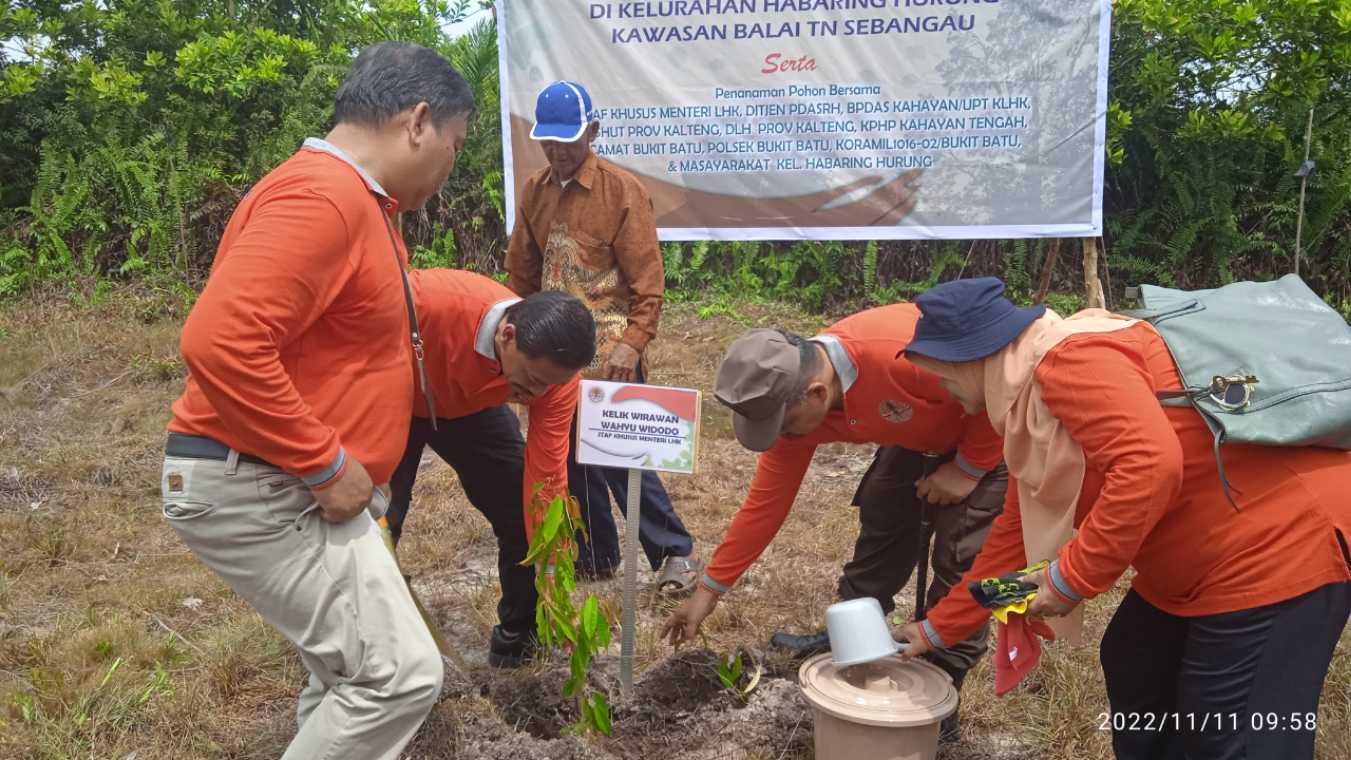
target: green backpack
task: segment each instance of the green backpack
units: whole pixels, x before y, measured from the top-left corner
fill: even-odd
[[[1239,282],[1210,290],[1184,291],[1148,285],[1139,288],[1144,309],[1126,314],[1150,322],[1163,337],[1177,366],[1185,388],[1158,392],[1162,404],[1173,406],[1191,406],[1201,414],[1214,434],[1214,449],[1220,476],[1231,504],[1237,509],[1225,471],[1220,447],[1227,442],[1293,447],[1310,446],[1351,449],[1351,327],[1295,274],[1270,283]]]

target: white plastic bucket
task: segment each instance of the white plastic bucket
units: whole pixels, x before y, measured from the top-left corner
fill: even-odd
[[[826,611],[825,618],[832,648],[831,652],[835,665],[842,667],[864,663],[893,655],[898,651],[898,645],[893,638],[878,600],[872,597],[865,597],[832,604]]]
[[[949,676],[940,669],[926,662],[892,657],[852,666],[841,666],[833,662],[829,654],[822,654],[805,661],[799,671],[801,689],[814,710],[815,757],[819,760],[936,760],[940,722],[957,710],[958,694]]]

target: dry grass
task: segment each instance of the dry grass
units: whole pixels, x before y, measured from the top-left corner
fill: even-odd
[[[178,319],[140,300],[116,296],[96,306],[35,298],[0,309],[0,758],[270,758],[279,755],[293,729],[293,708],[304,674],[286,644],[181,547],[158,515],[157,483],[164,423],[184,372],[177,358]],[[852,546],[857,520],[847,502],[872,453],[860,447],[830,446],[819,454],[792,516],[775,543],[705,626],[713,649],[760,648],[774,629],[812,630],[833,598],[836,577]],[[990,668],[982,663],[963,692],[966,741],[943,752],[948,759],[1110,757],[1108,735],[1096,729],[1106,703],[1094,647],[1050,650],[1030,688],[995,701]],[[448,467],[428,460],[400,554],[422,597],[471,668],[483,655],[496,603],[494,540],[487,524],[464,500]],[[708,389],[722,347],[749,324],[788,325],[810,334],[822,321],[767,307],[742,307],[737,314],[713,314],[685,305],[671,310],[652,356],[654,380]],[[731,440],[729,418],[709,400],[700,475],[667,480],[674,501],[705,556],[718,542],[750,479],[755,460]],[[500,721],[504,710],[476,692],[438,706],[409,754],[427,758],[452,758],[487,721]],[[1351,758],[1351,639],[1344,637],[1325,689],[1318,758]],[[665,608],[649,598],[639,616],[639,672],[669,656],[655,636]],[[1100,633],[1114,605],[1102,599],[1090,611],[1090,640]],[[781,758],[791,736],[745,755]],[[613,610],[620,606],[618,583],[594,586]],[[612,754],[629,756],[622,734],[603,745]],[[764,654],[771,673],[791,673],[787,662]]]

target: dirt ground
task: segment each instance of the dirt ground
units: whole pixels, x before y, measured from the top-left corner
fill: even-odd
[[[0,308],[0,758],[276,758],[294,730],[294,705],[305,674],[288,646],[184,549],[159,517],[158,474],[168,407],[180,390],[184,371],[176,353],[181,311],[156,295],[116,292],[73,303],[66,297],[34,297]],[[598,661],[593,678],[615,701],[613,737],[577,738],[562,731],[576,716],[557,692],[567,674],[563,662],[548,662],[509,674],[488,669],[484,655],[497,599],[494,541],[487,522],[467,504],[449,467],[426,457],[400,554],[418,593],[458,652],[455,695],[438,705],[406,754],[411,758],[655,758],[790,760],[812,758],[812,719],[797,687],[794,665],[764,648],[772,631],[817,629],[858,528],[849,499],[873,452],[863,447],[831,446],[820,451],[789,519],[773,545],[705,624],[706,647],[674,655],[656,636],[669,607],[647,594],[638,615],[638,682],[631,700],[618,698],[618,644]],[[1017,693],[996,700],[988,662],[977,667],[963,692],[964,739],[942,750],[945,760],[1110,757],[1109,734],[1099,729],[1106,702],[1094,646],[1123,586],[1090,606],[1087,647],[1050,647],[1039,669]],[[764,305],[671,306],[651,355],[653,381],[709,390],[717,360],[729,339],[748,326],[788,326],[809,334],[825,320]],[[699,557],[710,555],[747,488],[755,460],[731,439],[730,418],[709,396],[698,475],[665,479],[680,515],[695,536]],[[1325,689],[1320,716],[1319,760],[1351,757],[1351,633],[1344,636]],[[758,687],[744,703],[716,683],[715,654],[745,649],[767,669]],[[616,580],[589,585],[613,611],[620,609],[621,584]],[[914,593],[906,590],[897,599],[904,614]]]

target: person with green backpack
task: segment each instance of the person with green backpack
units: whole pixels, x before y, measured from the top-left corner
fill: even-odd
[[[1332,356],[1351,348],[1351,331],[1329,310],[1283,280],[1248,292],[1248,320],[1225,318],[1220,291],[1191,294],[1193,327],[1220,317],[1205,334],[1227,336],[1228,352],[1198,350],[1198,340],[1155,316],[1156,324],[1090,309],[1065,319],[1042,307],[1017,308],[1003,296],[1003,282],[987,278],[944,283],[917,299],[922,316],[905,356],[910,362],[935,374],[969,413],[984,409],[1002,439],[1011,481],[1005,508],[959,589],[934,606],[927,619],[900,631],[910,657],[962,640],[990,615],[964,586],[1044,561],[1050,564],[1023,577],[1039,589],[1026,610],[1029,620],[1047,619],[1060,635],[1075,636],[1083,601],[1107,592],[1133,566],[1131,587],[1103,636],[1100,652],[1110,704],[1114,754],[1123,760],[1185,758],[1313,758],[1320,695],[1337,641],[1351,614],[1351,452],[1345,451],[1348,405],[1334,396],[1309,402],[1328,405],[1318,426],[1290,425],[1303,412],[1300,399],[1345,391],[1334,361],[1319,378],[1296,378],[1285,365],[1318,366],[1308,353]],[[1210,410],[1247,414],[1250,427],[1266,409],[1282,404],[1263,436]],[[1270,327],[1285,310],[1285,333]],[[1215,455],[1225,441],[1220,474]],[[1284,334],[1284,346],[1263,337]],[[1216,374],[1198,381],[1204,366]]]

